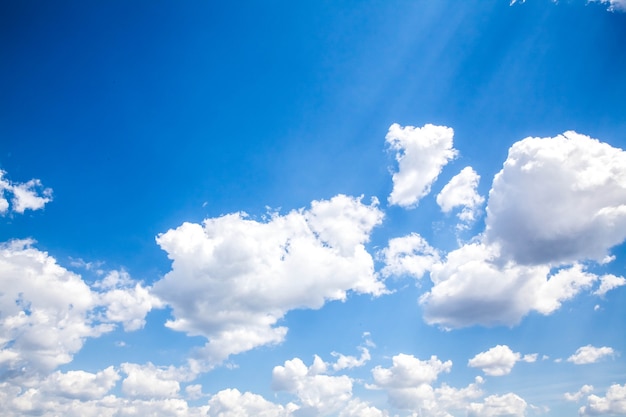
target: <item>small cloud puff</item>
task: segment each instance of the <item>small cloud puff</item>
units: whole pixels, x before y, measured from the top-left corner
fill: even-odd
[[[430,192],[432,183],[436,180],[444,166],[457,155],[457,151],[453,148],[453,129],[443,126],[438,126],[427,124],[420,128],[412,126],[403,127],[397,124],[392,124],[386,136],[386,141],[392,150],[396,151],[395,157],[398,164],[398,171],[392,175],[393,189],[388,199],[390,204],[409,208],[417,206],[419,200]]]
[[[483,204],[484,198],[477,193],[477,189],[480,177],[473,168],[468,166],[450,180],[436,197],[436,201],[444,213],[448,213],[458,207],[462,207],[462,211],[456,215],[462,222],[469,223],[474,222],[477,216],[479,207]]]
[[[615,351],[610,347],[595,347],[591,345],[588,345],[581,347],[572,355],[566,361],[571,362],[577,365],[597,363],[601,359],[608,356],[615,356]]]
[[[481,352],[468,361],[468,366],[476,368],[481,368],[486,375],[493,376],[501,376],[509,374],[516,363],[520,361],[531,363],[536,361],[537,357],[537,354],[532,354],[522,355],[518,352],[514,352],[506,345],[498,345],[485,352]]]
[[[24,183],[16,183],[9,180],[5,179],[6,172],[0,169],[0,216],[9,212],[22,214],[27,210],[38,210],[43,208],[47,202],[52,201],[52,189],[43,187],[40,179],[32,179]],[[12,195],[10,203],[6,196],[6,195]]]

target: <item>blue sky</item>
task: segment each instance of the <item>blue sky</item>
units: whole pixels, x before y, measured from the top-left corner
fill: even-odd
[[[622,1],[472,1],[246,2],[235,5],[212,2],[127,2],[89,3],[3,2],[0,6],[0,406],[3,415],[127,416],[132,415],[237,417],[244,416],[499,416],[626,415],[625,263],[626,217],[626,4]]]

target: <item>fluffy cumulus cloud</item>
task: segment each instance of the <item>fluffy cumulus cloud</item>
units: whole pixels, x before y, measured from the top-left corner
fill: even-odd
[[[146,314],[157,302],[141,285],[134,283],[126,273],[124,284],[120,284],[119,273],[111,273],[100,288],[90,288],[80,276],[60,266],[52,256],[33,247],[33,240],[10,241],[0,245],[0,342],[0,369],[3,375],[15,377],[25,374],[47,372],[72,360],[73,355],[81,349],[86,339],[99,336],[114,329],[119,321],[129,330],[140,328]]]
[[[352,399],[347,405],[338,415],[338,417],[387,417],[388,413],[375,407],[370,405],[366,402],[359,399]]]
[[[373,228],[381,223],[383,215],[375,200],[369,205],[363,204],[360,198],[338,195],[330,200],[314,201],[309,209],[294,210],[284,215],[274,214],[266,221],[257,221],[238,213],[205,220],[203,224],[186,223],[157,237],[157,241],[173,262],[171,271],[160,281],[154,285],[154,293],[172,307],[174,318],[165,324],[170,328],[193,335],[201,335],[209,339],[202,354],[212,364],[219,363],[231,354],[242,352],[263,345],[281,342],[285,336],[287,328],[275,325],[287,311],[297,308],[321,308],[327,300],[345,300],[348,292],[376,295],[384,294],[386,289],[375,273],[373,259],[364,247]]]
[[[58,265],[55,259],[45,253],[31,247],[33,241],[13,241],[0,246],[0,339],[0,368],[9,373],[35,371],[49,371],[61,364],[70,362],[73,354],[80,350],[86,337],[95,337],[112,329],[105,325],[93,325],[90,319],[91,310],[97,305],[97,298],[79,276]]]
[[[624,285],[626,285],[626,279],[622,277],[618,277],[612,274],[608,274],[600,277],[600,285],[594,293],[595,294],[602,297],[609,291]]]
[[[457,152],[453,147],[453,129],[443,126],[438,126],[427,124],[420,128],[411,126],[402,127],[396,123],[390,126],[386,137],[386,141],[390,148],[396,152],[395,156],[398,163],[398,170],[393,175],[393,188],[389,198],[389,203],[393,205],[399,205],[403,207],[412,207],[417,205],[420,199],[430,192],[432,183],[436,180],[445,165],[456,156]]]
[[[601,295],[624,284],[624,278],[610,275],[598,276],[586,270],[584,260],[606,261],[611,248],[626,239],[626,152],[575,132],[567,132],[554,138],[525,138],[512,146],[502,169],[495,177],[489,194],[485,232],[472,241],[447,254],[443,262],[422,263],[424,271],[428,269],[434,287],[420,298],[426,322],[450,328],[474,325],[514,325],[531,312],[550,314],[560,308],[563,303],[600,281],[600,285],[594,294]],[[399,263],[390,257],[389,268]]]
[[[252,416],[275,417],[286,417],[292,415],[291,412],[298,408],[294,404],[289,404],[285,407],[273,403],[258,395],[247,392],[243,393],[236,389],[227,389],[219,392],[211,398],[208,404],[208,417],[247,417]]]
[[[73,375],[62,383],[78,382],[78,386],[59,387],[55,392],[45,385],[38,388],[21,389],[6,383],[0,383],[0,401],[2,401],[2,417],[20,417],[26,415],[35,415],[45,417],[55,417],[61,415],[71,417],[127,417],[140,415],[145,416],[173,417],[226,416],[247,416],[255,414],[210,414],[209,405],[192,407],[184,400],[176,398],[158,399],[132,399],[119,397],[110,393],[107,389],[105,378],[100,378],[101,373],[96,374],[89,374],[77,377]],[[37,381],[37,384],[46,384],[46,381]],[[103,373],[111,373],[107,369]],[[101,384],[96,387],[92,384]]]
[[[531,265],[545,263],[558,264],[587,259],[602,260],[611,247],[623,242],[626,237],[626,152],[586,136],[571,131],[552,138],[526,138],[516,143],[511,147],[503,168],[494,178],[487,207],[486,234],[487,241],[501,245],[503,256],[518,263]]]
[[[480,177],[472,167],[465,167],[462,171],[451,179],[443,188],[436,198],[437,203],[445,214],[460,206],[463,209],[457,215],[460,220],[464,222],[472,222],[476,219],[478,208],[484,203],[484,198],[477,193],[477,189]]]
[[[10,211],[21,214],[28,210],[38,210],[43,208],[47,202],[52,201],[52,189],[43,187],[41,181],[37,179],[32,179],[25,183],[19,183],[13,182],[5,178],[6,172],[0,169],[0,214],[3,215]]]
[[[536,354],[525,355],[523,356],[518,352],[514,352],[506,345],[498,345],[484,352],[478,354],[468,361],[468,366],[472,367],[479,368],[487,375],[492,376],[500,376],[509,374],[516,363],[520,361],[533,362],[536,360]]]
[[[467,413],[470,405],[473,401],[483,396],[481,387],[485,380],[477,376],[474,382],[463,388],[455,388],[444,383],[437,387],[433,385],[441,373],[449,373],[452,366],[451,360],[443,362],[434,356],[427,360],[421,360],[411,355],[400,354],[392,357],[392,365],[389,369],[378,366],[371,371],[375,384],[365,386],[371,389],[378,389],[386,391],[389,403],[396,408],[411,411],[414,415],[438,417],[449,417],[456,412]]]
[[[386,390],[391,404],[396,408],[412,410],[425,409],[432,409],[436,407],[436,401],[432,384],[442,372],[450,372],[452,364],[450,360],[443,362],[434,356],[427,360],[421,360],[411,355],[401,354],[392,357],[392,365],[389,369],[378,366],[371,371],[377,388]]]
[[[615,384],[609,387],[604,397],[593,395],[589,395],[587,399],[587,405],[580,408],[579,415],[584,416],[598,416],[602,415],[621,416],[626,416],[626,384],[623,385]]]
[[[566,360],[577,365],[588,364],[595,363],[604,358],[608,356],[614,356],[615,352],[613,348],[604,346],[602,347],[595,347],[591,345],[587,345],[577,349],[575,353]]]
[[[130,331],[137,330],[144,327],[146,314],[154,308],[160,308],[164,305],[159,299],[151,294],[148,288],[144,287],[140,282],[133,281],[128,273],[124,271],[112,271],[107,274],[103,280],[93,286],[102,291],[99,295],[101,305],[106,305],[105,317],[107,321],[122,323],[125,330]]]
[[[315,356],[312,365],[307,367],[301,359],[297,358],[286,361],[283,366],[275,366],[272,375],[272,386],[275,390],[289,392],[297,395],[300,405],[297,415],[306,416],[319,416],[330,415],[345,407],[352,396],[352,379],[345,375],[337,376],[326,375],[327,366],[319,356]]]
[[[79,370],[63,373],[58,371],[49,375],[39,384],[37,384],[40,391],[51,396],[57,396],[69,399],[75,399],[84,401],[93,400],[104,397],[115,385],[120,378],[118,371],[111,366],[96,373],[92,373]]]
[[[577,402],[581,400],[584,396],[589,394],[594,391],[594,387],[591,385],[586,385],[588,384],[581,386],[581,389],[574,393],[569,393],[569,392],[564,394],[564,398],[568,401],[572,401]]]
[[[166,367],[158,367],[151,363],[142,365],[131,363],[125,363],[121,365],[121,370],[127,375],[122,382],[122,391],[127,397],[148,399],[155,398],[177,398],[179,395],[181,381],[192,379],[195,375],[187,371],[172,366]]]
[[[545,315],[550,314],[559,308],[563,301],[571,299],[581,291],[590,288],[599,277],[585,271],[581,265],[575,265],[550,274],[550,267],[546,265],[526,266],[509,261],[503,262],[496,247],[478,243],[471,243],[449,253],[445,262],[433,265],[430,276],[434,284],[432,289],[420,297],[420,303],[424,310],[424,319],[431,324],[438,324],[447,328],[455,328],[478,324],[487,325],[515,325],[532,310]]]
[[[472,403],[469,408],[468,413],[468,417],[524,417],[527,408],[527,404],[525,400],[513,393],[509,393],[504,395],[493,395],[485,398],[483,402],[479,403]]]
[[[354,356],[344,355],[333,351],[331,355],[337,358],[335,363],[332,366],[334,371],[345,369],[349,369],[362,366],[370,360],[371,356],[369,350],[365,347],[358,347],[362,354],[358,358]]]
[[[420,279],[427,271],[431,270],[432,266],[440,261],[440,256],[438,251],[429,245],[427,241],[418,234],[414,233],[403,237],[390,239],[388,246],[379,253],[381,259],[385,265],[381,271],[382,275],[386,277],[408,275]]]

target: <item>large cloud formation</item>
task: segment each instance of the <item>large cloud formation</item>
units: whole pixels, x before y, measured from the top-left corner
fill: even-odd
[[[390,240],[388,247],[380,252],[386,264],[382,271],[385,276],[407,274],[420,278],[429,271],[433,287],[420,298],[426,322],[449,328],[476,325],[514,325],[531,312],[550,314],[558,309],[563,303],[600,282],[600,286],[594,293],[602,296],[609,290],[624,284],[624,278],[611,275],[599,276],[588,271],[586,261],[606,262],[611,260],[610,249],[626,239],[626,152],[572,131],[552,138],[526,138],[512,145],[502,169],[495,177],[489,194],[485,232],[447,254],[442,262],[434,256],[437,252],[415,235]],[[440,197],[442,207],[450,208],[452,203],[443,204],[447,199]]]
[[[220,362],[232,354],[243,352],[262,345],[282,342],[288,329],[275,325],[287,311],[297,308],[321,308],[327,300],[345,300],[348,292],[379,295],[387,291],[375,273],[373,259],[364,247],[373,228],[382,222],[383,215],[374,199],[370,205],[363,204],[360,198],[339,195],[329,200],[314,201],[309,209],[294,210],[284,215],[273,213],[267,221],[252,220],[241,212],[205,220],[203,224],[186,223],[159,236],[157,242],[173,261],[172,270],[154,286],[154,292],[173,308],[174,319],[167,322],[167,327],[193,335],[200,335],[209,339],[203,354],[210,366]]]
[[[571,131],[552,138],[527,138],[514,144],[510,149],[502,170],[495,176],[489,196],[486,224],[486,241],[501,245],[503,256],[521,264],[565,263],[587,259],[602,260],[610,248],[626,240],[626,152],[586,136]]]

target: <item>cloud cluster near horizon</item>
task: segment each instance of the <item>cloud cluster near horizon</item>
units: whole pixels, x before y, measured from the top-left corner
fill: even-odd
[[[574,131],[550,138],[526,138],[512,145],[501,170],[495,175],[486,200],[478,192],[479,174],[470,166],[464,168],[437,192],[436,201],[444,214],[456,210],[461,226],[476,221],[485,212],[485,229],[450,252],[435,247],[414,230],[388,240],[388,245],[372,255],[366,247],[375,228],[384,226],[385,212],[375,196],[368,205],[361,197],[338,195],[283,214],[274,211],[259,219],[238,212],[183,225],[160,234],[155,240],[172,261],[171,270],[150,287],[134,280],[125,271],[113,271],[91,286],[81,276],[64,268],[49,254],[35,249],[33,241],[11,241],[0,247],[0,285],[8,290],[0,294],[0,368],[7,382],[0,383],[0,398],[12,415],[31,414],[102,415],[103,410],[134,409],[149,414],[188,416],[266,415],[295,417],[325,415],[383,417],[388,413],[353,395],[355,380],[347,373],[368,363],[371,351],[361,345],[359,357],[333,353],[334,364],[315,356],[311,365],[296,357],[273,368],[272,387],[293,397],[288,404],[276,404],[252,393],[227,388],[209,397],[204,406],[192,407],[187,401],[205,397],[195,379],[232,356],[263,346],[281,343],[289,330],[280,321],[293,309],[320,309],[329,301],[344,301],[351,293],[380,297],[389,292],[384,280],[395,276],[428,277],[432,284],[419,298],[425,322],[448,329],[470,326],[516,325],[532,311],[547,316],[584,291],[600,297],[626,283],[625,278],[591,272],[589,265],[601,266],[612,259],[610,249],[626,239],[626,152]],[[375,365],[365,388],[384,391],[392,408],[438,416],[460,409],[470,416],[523,416],[530,405],[515,393],[484,396],[482,375],[461,389],[437,382],[441,374],[451,373],[453,361],[397,353],[389,366]],[[184,366],[124,363],[93,372],[56,370],[61,365],[69,363],[88,338],[98,338],[120,326],[127,332],[142,329],[149,310],[170,307],[171,317],[164,326],[191,336],[201,336],[205,343]],[[387,203],[411,209],[428,196],[442,171],[460,152],[453,147],[454,130],[444,126],[403,127],[394,123],[385,138],[397,162]],[[505,345],[498,345],[467,359],[469,368],[478,368],[489,378],[510,374],[517,362],[533,363],[538,355],[517,352]],[[626,388],[614,384],[603,397],[589,394],[581,415],[619,411],[620,401],[626,400]],[[567,361],[575,364],[590,364],[616,353],[611,347],[581,346]],[[45,190],[39,201],[16,196],[12,211],[34,207],[46,198]],[[41,183],[18,185],[4,181],[3,189],[15,193]],[[591,391],[570,395],[578,400]],[[121,396],[110,393],[119,384]]]

